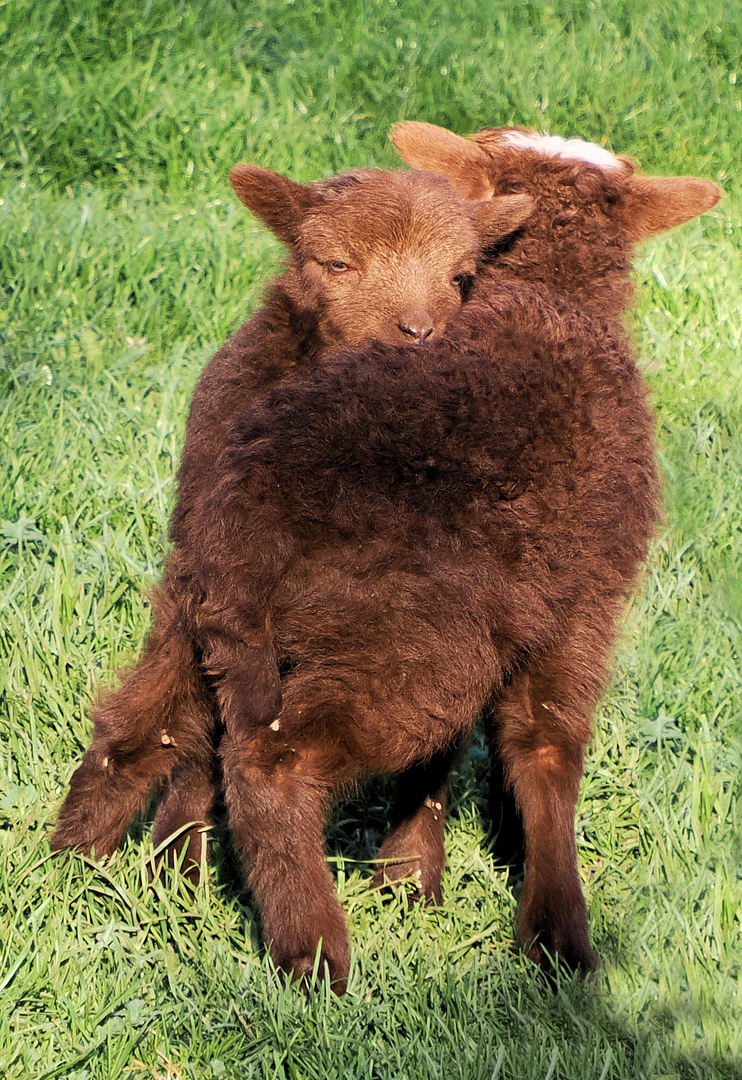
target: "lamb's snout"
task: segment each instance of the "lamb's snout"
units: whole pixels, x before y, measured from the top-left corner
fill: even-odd
[[[398,322],[398,326],[402,333],[410,337],[416,342],[423,342],[433,333],[434,327],[433,321],[431,317],[428,313],[417,313],[402,316]]]

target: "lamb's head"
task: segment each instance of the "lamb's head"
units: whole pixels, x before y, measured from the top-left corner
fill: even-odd
[[[391,139],[407,164],[446,176],[462,196],[476,201],[519,192],[530,194],[537,207],[500,261],[503,266],[530,280],[543,281],[608,311],[619,309],[627,300],[629,260],[636,244],[643,239],[683,223],[713,207],[723,193],[712,181],[690,177],[654,177],[641,174],[628,158],[614,155],[602,146],[579,139],[567,139],[514,128],[488,128],[469,138],[426,123],[404,122],[392,128]]]
[[[301,184],[257,166],[242,164],[234,168],[229,177],[238,197],[290,248],[291,260],[281,285],[300,308],[316,317],[320,349],[342,345],[356,346],[371,340],[403,344],[420,344],[440,336],[453,313],[462,305],[475,273],[480,253],[519,227],[534,207],[529,195],[518,193],[476,202],[460,197],[448,181],[431,173],[363,169],[313,184]]]

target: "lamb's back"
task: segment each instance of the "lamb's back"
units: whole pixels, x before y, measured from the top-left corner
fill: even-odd
[[[608,325],[594,325],[579,314],[539,301],[538,289],[524,296],[490,291],[486,300],[471,305],[447,339],[419,349],[375,345],[359,353],[343,353],[327,359],[306,377],[284,382],[241,415],[223,460],[227,486],[244,488],[250,499],[278,501],[284,528],[318,546],[337,544],[342,537],[364,541],[381,536],[401,552],[438,546],[482,547],[506,563],[542,561],[547,551],[560,563],[575,558],[583,565],[589,552],[627,563],[626,574],[643,555],[655,515],[656,489],[651,419],[640,378],[625,340]]]

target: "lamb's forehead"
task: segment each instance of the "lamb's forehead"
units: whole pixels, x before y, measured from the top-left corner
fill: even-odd
[[[622,170],[626,168],[625,162],[618,158],[605,148],[597,144],[576,137],[569,138],[519,129],[502,129],[499,133],[499,141],[514,148],[535,151],[548,157],[584,162],[608,170]]]
[[[452,246],[474,246],[477,235],[467,202],[461,199],[447,180],[440,176],[414,170],[392,170],[364,169],[334,177],[317,185],[323,198],[306,216],[302,229],[305,240],[327,241],[339,239],[360,250],[391,250],[411,247],[426,250],[446,242]]]
[[[465,216],[464,202],[446,177],[429,172],[417,170],[389,170],[366,168],[340,174],[319,182],[316,186],[322,197],[322,209],[333,211],[333,206],[339,209],[373,208],[393,214],[403,212],[406,208],[436,209],[441,212]]]

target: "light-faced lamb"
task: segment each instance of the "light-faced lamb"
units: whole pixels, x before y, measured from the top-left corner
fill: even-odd
[[[187,607],[193,592],[189,575],[193,507],[213,485],[217,459],[237,414],[251,401],[286,379],[310,372],[333,348],[378,340],[427,346],[438,338],[469,292],[481,251],[520,225],[533,207],[528,196],[508,196],[480,206],[459,198],[446,180],[428,173],[364,169],[314,184],[302,184],[253,165],[237,165],[229,177],[238,197],[290,248],[286,271],[272,284],[265,305],[209,363],[195,390],[178,478],[179,490],[171,525],[174,547],[153,604],[153,627],[140,662],[125,675],[118,690],[104,694],[95,711],[93,742],[72,779],[52,841],[53,849],[71,847],[101,855],[113,852],[136,812],[142,810],[155,784],[165,787],[155,823],[154,840],[157,846],[176,834],[169,854],[175,859],[187,843],[190,874],[197,877],[214,797],[214,739],[220,722],[212,691],[202,676],[200,645],[193,637]]]

